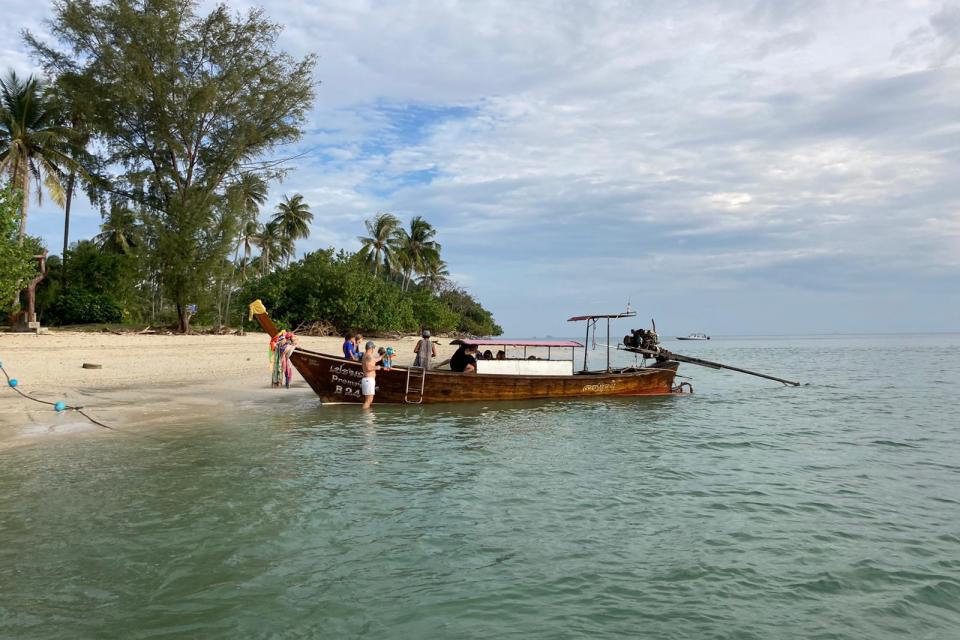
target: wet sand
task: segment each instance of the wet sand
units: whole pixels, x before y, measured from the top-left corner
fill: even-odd
[[[253,332],[244,336],[117,335],[105,333],[52,332],[38,336],[33,334],[0,334],[0,361],[10,377],[18,379],[18,389],[41,400],[84,406],[88,413],[106,423],[126,430],[160,426],[174,414],[180,417],[216,411],[229,411],[250,402],[284,402],[294,399],[309,400],[314,394],[296,372],[290,390],[284,393],[271,388],[267,335]],[[57,414],[52,407],[27,400],[8,388],[4,379],[0,394],[0,450],[53,436],[104,431],[73,411]],[[416,337],[397,339],[374,339],[378,346],[392,346],[397,353],[395,364],[411,364]],[[342,337],[302,337],[299,342],[304,349],[336,354],[341,353]],[[438,359],[448,358],[454,351],[446,339],[438,339]],[[84,362],[102,365],[100,369],[83,369]]]

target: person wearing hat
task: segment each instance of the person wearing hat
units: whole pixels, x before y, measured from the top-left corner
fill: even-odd
[[[414,366],[429,369],[430,365],[431,359],[437,355],[435,345],[430,339],[430,331],[426,329],[422,331],[422,337],[417,343],[414,348],[415,357]]]
[[[363,409],[369,409],[372,404],[374,398],[376,385],[376,370],[379,368],[377,364],[381,359],[376,352],[376,344],[372,341],[368,341],[365,346],[365,350],[361,358],[363,374],[361,381],[361,392],[364,398]]]

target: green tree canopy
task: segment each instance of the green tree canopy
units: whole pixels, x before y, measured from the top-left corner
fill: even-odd
[[[382,265],[388,272],[395,267],[396,260],[395,247],[397,234],[401,226],[399,220],[392,213],[379,213],[375,217],[364,222],[368,235],[358,237],[362,247],[360,253],[362,258],[373,267],[374,274],[378,275]]]
[[[140,230],[136,214],[121,201],[115,201],[111,206],[109,211],[104,217],[104,221],[101,225],[101,233],[95,237],[95,242],[105,252],[127,255],[131,255],[139,244]]]
[[[408,230],[402,228],[398,230],[395,238],[397,255],[404,272],[404,278],[403,285],[405,290],[414,273],[425,273],[428,269],[430,264],[440,260],[441,245],[435,240],[436,232],[435,228],[421,216],[416,216],[411,219]]]
[[[36,267],[32,259],[33,247],[21,244],[19,234],[19,223],[22,197],[20,191],[8,186],[0,189],[0,310],[7,310],[22,288],[36,273]]]
[[[310,232],[309,224],[313,221],[313,215],[300,193],[291,197],[287,196],[278,204],[271,223],[275,224],[284,250],[282,256],[288,263],[293,256],[296,240],[308,237]]]
[[[438,333],[464,331],[481,335],[499,335],[502,330],[493,322],[492,315],[462,290],[452,288],[438,296],[423,287],[404,292],[401,283],[374,275],[362,255],[329,249],[308,254],[300,260],[247,283],[238,296],[246,302],[261,298],[277,323],[293,329],[301,324],[320,320],[330,322],[340,330],[353,329],[373,332],[390,331],[417,332],[424,327]]]
[[[198,0],[55,0],[50,28],[59,44],[52,45],[28,32],[24,37],[50,75],[74,78],[70,85],[77,98],[94,105],[89,124],[103,147],[103,165],[121,169],[109,179],[109,190],[142,208],[164,291],[176,305],[182,332],[190,330],[186,306],[219,268],[237,236],[239,221],[217,207],[231,176],[257,171],[257,160],[278,145],[298,139],[313,98],[313,55],[298,61],[276,47],[281,27],[267,20],[260,9],[234,15],[222,4],[203,16]]]
[[[42,197],[42,186],[46,187],[50,195],[58,205],[64,205],[65,193],[63,183],[64,169],[75,165],[70,155],[71,137],[70,130],[61,125],[43,86],[32,75],[24,80],[11,71],[0,82],[0,171],[8,174],[12,184],[23,192],[21,203],[22,212],[19,217],[18,238],[21,243],[25,233],[30,193],[33,187],[39,202]]]

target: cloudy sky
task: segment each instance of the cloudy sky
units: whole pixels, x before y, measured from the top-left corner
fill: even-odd
[[[480,298],[512,336],[580,334],[563,320],[571,314],[622,310],[629,300],[644,318],[655,316],[661,332],[733,334],[930,331],[960,331],[960,2],[910,0],[857,2],[781,0],[766,2],[390,2],[274,0],[259,5],[286,28],[281,44],[293,54],[318,53],[317,80],[322,82],[307,134],[294,152],[307,152],[283,183],[272,186],[273,205],[284,193],[303,192],[316,214],[312,236],[298,247],[302,251],[333,246],[357,249],[363,220],[380,211],[423,216],[435,224],[454,278]],[[42,32],[50,7],[42,0],[0,0],[0,68],[34,69],[17,33],[23,27]],[[47,201],[32,208],[29,229],[56,248],[62,244],[62,213]],[[74,238],[95,234],[100,216],[87,206],[76,215]]]

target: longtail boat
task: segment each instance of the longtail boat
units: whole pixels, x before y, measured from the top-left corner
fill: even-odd
[[[650,366],[614,368],[609,365],[609,323],[611,319],[632,316],[633,312],[626,313],[578,316],[569,320],[586,320],[588,343],[591,327],[595,331],[599,319],[607,319],[608,337],[607,367],[602,370],[587,370],[585,353],[583,370],[574,371],[574,349],[585,346],[576,341],[538,340],[469,339],[455,340],[450,344],[497,347],[547,350],[547,359],[516,358],[503,360],[478,360],[476,373],[460,373],[446,370],[399,366],[377,370],[375,403],[424,404],[475,401],[496,401],[604,396],[658,396],[680,393],[674,382],[679,362],[665,358],[655,358]],[[359,362],[342,357],[309,350],[297,346],[289,355],[289,360],[324,403],[359,403],[363,401],[360,390],[363,373]],[[279,333],[260,300],[250,304],[250,314],[271,338]],[[551,359],[554,350],[570,350],[568,359]]]

